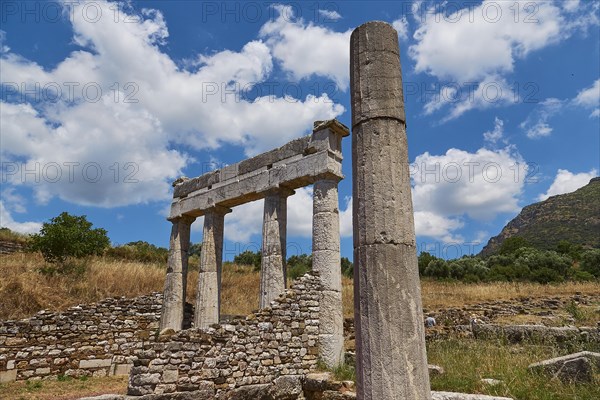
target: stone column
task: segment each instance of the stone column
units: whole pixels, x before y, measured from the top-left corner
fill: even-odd
[[[330,367],[336,367],[344,362],[343,310],[342,301],[342,290],[340,256],[340,238],[338,192],[338,186],[339,178],[316,181],[313,188],[313,270],[319,273],[319,277],[322,288],[320,303],[319,322],[319,336],[320,358]]]
[[[286,239],[287,217],[287,197],[293,194],[295,191],[285,188],[280,188],[267,194],[264,200],[264,213],[262,239],[262,252],[260,282],[260,308],[264,308],[269,306],[271,301],[275,300],[286,289]]]
[[[165,284],[161,314],[160,327],[161,331],[168,328],[178,331],[182,329],[183,322],[187,280],[188,264],[188,253],[190,242],[190,235],[191,225],[195,219],[194,217],[183,216],[172,220],[172,227],[166,279]]]
[[[397,32],[386,22],[369,22],[355,29],[351,36],[351,84],[353,164],[353,203],[355,314],[357,358],[357,398],[368,400],[422,400],[431,398],[427,364],[420,287],[417,262],[413,211],[409,176],[405,116],[398,39]]]
[[[224,224],[224,215],[232,211],[230,209],[217,206],[206,211],[204,217],[203,237],[195,311],[194,323],[195,328],[207,329],[211,324],[219,324],[220,310],[221,277]]]

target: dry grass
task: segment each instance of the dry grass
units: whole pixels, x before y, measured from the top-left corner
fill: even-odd
[[[453,283],[425,280],[422,283],[422,292],[424,307],[429,308],[454,307],[486,301],[505,300],[527,297],[536,298],[541,297],[568,296],[578,293],[589,295],[597,295],[600,291],[600,282],[570,282],[559,284],[544,285],[535,283],[491,283],[471,284]]]
[[[87,261],[85,271],[80,275],[58,275],[52,276],[38,272],[40,268],[46,265],[42,257],[38,254],[16,253],[15,254],[0,256],[0,273],[2,277],[0,281],[0,319],[22,318],[43,309],[54,310],[61,310],[76,304],[94,302],[107,297],[120,296],[132,297],[163,289],[165,269],[147,264],[124,261],[105,260],[101,258],[93,258]]]
[[[120,376],[118,377],[112,377],[81,379],[77,379],[65,378],[61,380],[26,381],[22,381],[4,384],[0,384],[0,398],[4,399],[19,400],[73,400],[85,397],[109,393],[114,394],[126,394],[128,376]]]
[[[40,255],[17,253],[0,256],[0,319],[24,318],[42,309],[61,310],[73,305],[98,301],[104,298],[116,296],[133,297],[164,289],[165,266],[100,258],[91,258],[85,262],[85,271],[80,275],[61,275],[51,276],[38,272],[46,264]],[[600,294],[600,284],[596,282],[580,283],[566,283],[558,285],[545,285],[524,283],[461,284],[424,280],[422,284],[423,306],[429,309],[460,306],[487,301],[512,299],[522,297],[568,296],[576,293],[589,294]],[[222,313],[230,315],[246,315],[258,308],[259,276],[251,267],[226,264],[223,269],[222,282]],[[343,276],[344,317],[353,317],[353,281]],[[198,278],[197,271],[189,271],[187,301],[194,303]]]

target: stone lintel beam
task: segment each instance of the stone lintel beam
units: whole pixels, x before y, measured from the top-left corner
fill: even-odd
[[[341,170],[341,158],[337,151],[329,150],[324,150],[300,157],[285,164],[277,165],[253,174],[248,174],[206,191],[190,194],[186,197],[173,199],[169,220],[184,215],[190,215],[196,217],[203,215],[206,210],[217,205],[229,208],[263,198],[269,190],[285,187],[292,189],[303,187],[324,179],[344,179]]]
[[[194,321],[194,326],[198,328],[207,329],[210,325],[219,323],[220,311],[221,278],[224,225],[224,216],[233,210],[226,208],[217,206],[206,210],[204,217],[203,238],[199,274]]]
[[[260,296],[259,303],[261,309],[269,306],[271,302],[277,298],[285,290],[287,273],[286,268],[286,241],[287,219],[287,198],[295,192],[288,188],[282,187],[278,189],[268,191],[264,200],[264,210],[262,240],[262,250],[260,280]]]
[[[341,153],[341,149],[335,141],[320,132],[326,130],[336,137],[341,138],[349,135],[349,129],[344,125],[335,119],[326,121],[315,121],[312,135],[296,139],[280,147],[248,159],[205,174],[192,179],[179,179],[174,182],[174,198],[182,198],[199,191],[205,191],[224,184],[228,181],[240,179],[245,175],[259,173],[280,164],[286,164],[294,160],[320,151],[329,150]]]
[[[188,253],[190,242],[190,235],[191,225],[196,218],[185,216],[179,218],[171,219],[172,227],[168,260],[167,272],[166,276],[161,314],[160,327],[161,331],[168,328],[178,331],[182,329],[186,294],[188,266]]]

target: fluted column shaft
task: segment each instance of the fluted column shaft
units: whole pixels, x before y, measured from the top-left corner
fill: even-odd
[[[214,207],[206,211],[204,217],[203,238],[200,263],[198,285],[195,310],[194,323],[194,327],[205,329],[211,325],[219,323],[220,311],[221,282],[224,221],[225,214],[231,212],[230,209],[222,207]]]
[[[190,242],[190,235],[191,225],[195,219],[194,217],[183,216],[172,220],[172,227],[167,269],[161,314],[160,327],[161,331],[168,328],[178,331],[182,329],[184,316],[188,267],[188,253]]]
[[[339,214],[338,185],[339,178],[328,180],[321,180],[316,182],[313,187],[313,270],[319,273],[319,278],[322,286],[319,316],[319,339],[320,359],[330,367],[335,367],[344,362],[343,310],[342,301],[342,290],[340,256],[340,237]]]
[[[417,262],[413,212],[409,172],[405,117],[398,37],[395,29],[383,22],[370,22],[357,28],[351,35],[351,71],[353,198],[355,316],[357,357],[357,398],[363,400],[431,400],[426,354],[420,287]]]
[[[264,210],[262,240],[262,251],[260,281],[260,308],[264,308],[269,306],[271,301],[275,300],[286,289],[286,240],[287,218],[287,197],[293,194],[293,191],[285,188],[281,188],[267,194],[264,200]]]

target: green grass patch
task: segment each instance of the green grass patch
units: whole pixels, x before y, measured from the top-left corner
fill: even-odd
[[[560,349],[551,346],[531,345],[502,345],[498,342],[454,339],[428,343],[428,355],[429,363],[442,366],[445,370],[445,374],[431,378],[432,390],[483,394],[509,397],[521,400],[585,400],[600,399],[600,376],[596,373],[594,382],[587,384],[570,384],[551,379],[544,375],[530,373],[527,367],[532,363],[568,354],[573,349]],[[500,380],[504,382],[497,386],[488,386],[480,381],[485,378]],[[586,350],[582,348],[575,350]]]

